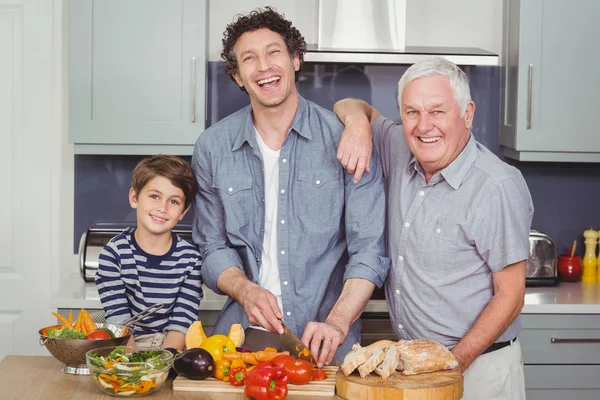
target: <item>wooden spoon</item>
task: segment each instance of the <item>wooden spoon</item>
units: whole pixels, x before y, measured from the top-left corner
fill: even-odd
[[[569,256],[574,257],[576,247],[577,243],[577,242],[578,241],[574,240],[571,251],[571,255]]]

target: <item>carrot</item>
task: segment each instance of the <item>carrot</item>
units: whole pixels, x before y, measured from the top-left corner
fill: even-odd
[[[59,319],[62,324],[63,327],[70,327],[69,321],[63,316],[55,312],[52,312],[53,315],[58,319]]]
[[[242,360],[246,363],[248,364],[255,365],[259,363],[255,356],[255,353],[253,352],[249,352],[245,353],[241,353]]]
[[[87,311],[83,308],[82,308],[80,312],[82,315],[82,322],[85,327],[86,331],[86,334],[96,330],[97,327],[95,323]]]
[[[277,352],[276,348],[271,347],[267,347],[263,350],[266,352],[275,352],[275,353]]]
[[[73,329],[79,332],[82,332],[82,325],[81,323],[82,319],[82,315],[80,312],[79,314],[74,325],[74,327]]]
[[[73,325],[73,314],[71,309],[69,312],[69,316],[68,320],[69,324],[69,327],[72,327]]]
[[[277,353],[278,352],[264,351],[256,351],[255,356],[256,360],[260,362],[270,361],[276,357],[280,355],[289,355],[288,351]]]
[[[242,356],[240,352],[225,352],[221,355],[224,360],[233,361],[233,360],[242,358]]]

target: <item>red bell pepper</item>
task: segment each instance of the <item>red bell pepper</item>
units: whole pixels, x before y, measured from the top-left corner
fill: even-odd
[[[235,368],[230,368],[228,372],[228,375],[230,383],[234,386],[240,386],[244,385],[244,383],[246,376],[246,369],[240,366]]]
[[[260,400],[281,400],[285,399],[288,393],[288,386],[287,388],[288,379],[287,375],[282,368],[266,365],[263,367],[255,369],[247,375],[245,382],[246,386],[244,390],[245,395],[253,399]]]

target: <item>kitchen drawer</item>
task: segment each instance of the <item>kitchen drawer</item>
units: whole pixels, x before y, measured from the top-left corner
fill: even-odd
[[[600,364],[600,316],[594,315],[522,315],[523,329],[519,336],[523,351],[524,364]]]
[[[577,400],[600,400],[600,366],[565,365],[539,366],[538,365],[530,366],[526,365],[524,371],[527,400],[564,400],[568,399]]]

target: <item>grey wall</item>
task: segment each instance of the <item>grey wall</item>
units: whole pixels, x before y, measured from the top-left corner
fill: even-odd
[[[547,234],[556,242],[558,251],[562,252],[576,239],[583,244],[582,232],[591,226],[600,229],[600,164],[562,163],[523,163],[505,160],[521,170],[529,186],[535,206],[533,228]],[[135,213],[129,207],[127,196],[133,169],[141,156],[92,156],[76,155],[75,160],[75,180],[74,251],[83,232],[96,220],[135,221]],[[304,97],[330,109],[337,99],[350,96],[360,98],[370,102],[385,116],[398,120],[396,83],[407,66],[322,65],[306,64],[303,76],[298,85],[300,92]],[[476,110],[473,133],[478,140],[501,157],[498,143],[500,87],[500,67],[465,67],[465,71],[469,77],[473,99],[476,104]],[[248,97],[227,77],[222,73],[216,62],[209,62],[209,125],[248,104]],[[183,222],[189,224],[192,218],[188,214]],[[583,254],[583,246],[578,246],[578,253]]]

